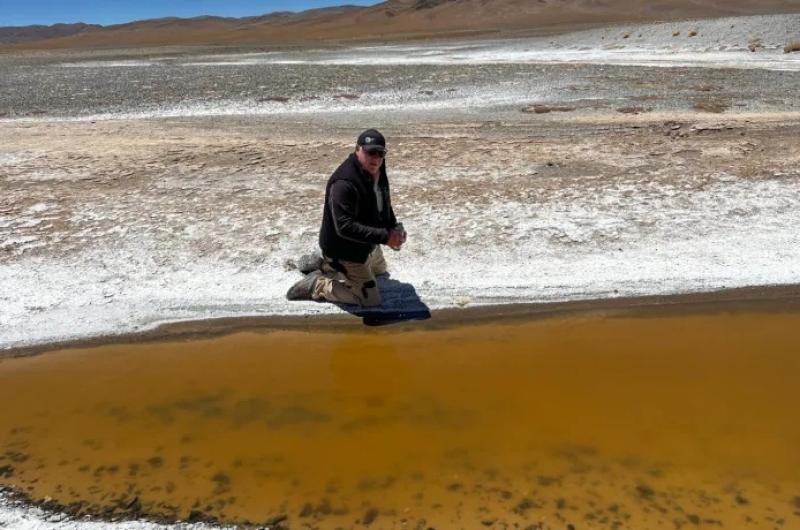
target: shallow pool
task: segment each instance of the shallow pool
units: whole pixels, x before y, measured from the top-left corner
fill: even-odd
[[[266,332],[195,341],[120,345],[62,351],[0,362],[0,484],[11,485],[32,500],[75,514],[90,514],[108,519],[203,520],[305,528],[480,528],[675,528],[705,524],[734,528],[800,527],[800,314],[739,312],[683,316],[619,317],[587,315],[416,331]]]

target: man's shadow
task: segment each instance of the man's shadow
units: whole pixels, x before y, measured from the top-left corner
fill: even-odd
[[[340,308],[349,313],[362,318],[364,324],[368,326],[380,326],[415,320],[425,320],[431,318],[430,310],[417,294],[415,288],[410,284],[393,279],[387,274],[376,275],[377,285],[382,297],[381,305],[373,307],[364,307],[357,305],[334,303]]]

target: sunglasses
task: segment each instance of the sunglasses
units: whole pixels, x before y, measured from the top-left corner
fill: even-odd
[[[385,158],[386,156],[386,151],[374,150],[365,150],[366,154],[371,157],[381,158]]]

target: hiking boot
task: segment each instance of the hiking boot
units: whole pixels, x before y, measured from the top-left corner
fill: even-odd
[[[309,300],[313,300],[312,295],[316,282],[323,274],[319,271],[313,271],[297,282],[288,290],[286,296],[289,301]]]
[[[308,274],[321,269],[323,263],[323,259],[320,253],[316,252],[315,252],[301,256],[297,262],[297,267],[300,272],[304,274]]]

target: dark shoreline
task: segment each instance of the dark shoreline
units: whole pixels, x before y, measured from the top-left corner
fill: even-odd
[[[738,313],[753,311],[763,312],[792,313],[800,312],[800,284],[734,288],[707,292],[596,299],[558,302],[504,304],[434,310],[429,320],[407,322],[376,328],[364,326],[360,319],[348,314],[285,316],[278,315],[219,318],[181,321],[163,324],[151,330],[46,343],[36,345],[0,350],[0,359],[31,356],[64,349],[87,348],[116,344],[137,344],[153,342],[201,340],[242,332],[264,332],[279,331],[322,332],[396,333],[411,330],[433,331],[475,324],[508,323],[567,316],[638,317],[646,318],[693,314]]]
[[[192,512],[188,518],[184,519],[177,518],[166,514],[146,513],[141,512],[137,497],[130,499],[118,499],[115,506],[100,510],[95,510],[87,503],[79,501],[66,504],[62,504],[53,500],[35,500],[28,494],[14,487],[0,485],[0,495],[4,496],[7,502],[0,507],[5,507],[29,509],[34,508],[42,511],[45,520],[57,517],[61,517],[57,522],[115,523],[136,522],[164,525],[203,524],[219,528],[227,527],[233,524],[236,528],[249,529],[257,529],[270,528],[276,530],[281,530],[280,522],[287,518],[283,516],[275,517],[264,523],[256,523],[248,521],[231,523],[227,523],[212,516],[207,516],[197,512]]]

